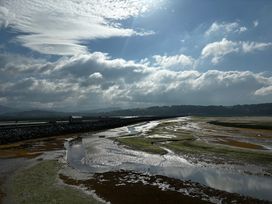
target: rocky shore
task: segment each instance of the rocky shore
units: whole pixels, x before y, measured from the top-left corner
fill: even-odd
[[[163,119],[166,117],[138,117],[136,118],[99,118],[95,120],[89,121],[85,121],[74,123],[65,122],[59,123],[54,123],[50,122],[42,124],[30,125],[31,124],[18,125],[14,125],[0,126],[0,145],[5,144],[16,142],[24,140],[33,139],[52,136],[56,136],[66,134],[85,132],[102,130],[120,127],[140,122],[155,120]]]

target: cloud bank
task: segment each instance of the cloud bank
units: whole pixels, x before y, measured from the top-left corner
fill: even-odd
[[[0,90],[0,96],[1,102],[17,107],[35,108],[47,108],[73,110],[83,110],[96,108],[113,106],[126,107],[140,107],[154,105],[191,104],[219,104],[228,105],[240,103],[254,103],[271,101],[272,97],[272,77],[259,73],[255,73],[247,71],[226,71],[210,70],[203,72],[193,70],[173,69],[169,69],[162,64],[159,67],[138,62],[121,59],[114,59],[103,53],[97,52],[90,54],[84,54],[72,57],[64,57],[55,62],[46,62],[42,60],[36,60],[22,57],[11,63],[8,58],[14,58],[14,56],[6,55],[1,55],[0,78],[1,83]]]

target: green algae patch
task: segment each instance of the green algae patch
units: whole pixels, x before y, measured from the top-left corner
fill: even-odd
[[[160,154],[162,155],[167,153],[167,151],[161,148],[155,144],[154,140],[143,137],[120,137],[115,140],[119,142],[119,143],[127,146],[133,149],[143,151],[154,154]]]
[[[11,196],[15,203],[35,204],[40,203],[74,204],[78,203],[85,204],[90,204],[99,203],[97,200],[81,191],[76,189],[59,183],[58,176],[58,172],[61,168],[61,164],[56,161],[48,160],[39,163],[27,169],[22,170],[16,173],[12,179],[11,184]]]
[[[212,158],[216,157],[217,159],[213,162],[217,163],[220,159],[219,158],[224,159],[222,160],[228,159],[232,159],[238,161],[238,160],[256,164],[271,164],[272,160],[272,154],[267,152],[263,152],[251,150],[245,150],[237,148],[227,147],[219,145],[213,144],[208,144],[201,141],[179,141],[177,142],[172,142],[168,144],[164,145],[166,147],[177,153],[192,154],[190,155],[200,156],[204,158]]]

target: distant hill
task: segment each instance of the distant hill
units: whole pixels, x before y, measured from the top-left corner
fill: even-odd
[[[9,113],[15,112],[19,110],[18,109],[12,108],[5,106],[0,105],[0,114]]]
[[[117,111],[121,110],[121,108],[115,107],[112,107],[108,108],[104,108],[89,110],[85,111],[81,111],[78,113],[82,113],[84,115],[92,114],[101,113],[106,113],[110,112]]]
[[[184,116],[188,115],[203,116],[272,116],[272,103],[267,103],[265,104],[256,104],[246,105],[224,106],[204,106],[186,105],[164,106],[160,107],[158,106],[146,108],[129,109],[125,110],[114,111],[106,114],[112,116]]]
[[[78,112],[63,112],[43,110],[19,111],[18,110],[2,106],[0,106],[0,120],[29,120],[34,119],[49,120],[54,119],[63,120],[67,120],[69,115],[80,115],[89,118],[103,116],[186,116],[190,115],[199,116],[272,116],[272,103],[267,103],[265,104],[239,105],[231,106],[204,106],[186,105],[164,106],[157,106],[146,108],[140,108],[121,110],[117,108],[110,108],[94,110],[90,111]]]
[[[96,117],[102,115],[108,114],[108,112],[119,110],[121,109],[119,108],[113,108],[97,109],[88,111],[72,112],[48,111],[50,110],[39,110],[19,111],[7,108],[1,113],[0,111],[0,120],[40,120],[38,119],[45,120],[56,120],[54,119],[61,120],[67,120],[69,116],[74,115],[78,115],[86,117],[86,118],[91,117]]]
[[[60,112],[41,110],[29,110],[31,111],[26,111],[8,112],[0,115],[0,119],[14,119],[18,120],[25,119],[47,119],[63,117],[67,117],[72,114],[70,113]]]

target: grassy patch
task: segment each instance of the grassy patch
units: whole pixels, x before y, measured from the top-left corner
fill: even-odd
[[[246,150],[228,147],[220,146],[222,145],[209,144],[197,141],[178,141],[176,142],[172,142],[168,144],[165,144],[166,147],[178,153],[186,153],[194,155],[199,155],[203,156],[212,157],[216,156],[217,158],[222,157],[222,158],[237,159],[249,162],[267,164],[272,163],[272,154],[263,152]]]
[[[189,140],[193,138],[192,133],[192,132],[182,129],[178,128],[186,124],[186,122],[174,122],[170,121],[172,122],[164,122],[160,124],[154,128],[147,132],[148,136],[159,135],[173,135],[175,139],[180,140]],[[176,128],[176,129],[174,128],[175,126]]]
[[[11,184],[12,193],[12,197],[15,203],[35,204],[40,203],[47,203],[70,204],[83,203],[81,204],[99,203],[90,196],[86,195],[82,192],[73,188],[66,186],[61,185],[57,183],[57,178],[58,172],[61,168],[60,164],[56,161],[44,161],[28,169],[18,172],[13,178]]]
[[[246,122],[230,122],[214,121],[209,121],[208,123],[210,124],[222,126],[227,127],[244,128],[255,129],[268,130],[272,130],[272,126],[271,123],[265,123],[257,122],[255,121],[254,123]]]
[[[144,151],[149,153],[158,154],[163,154],[167,153],[166,151],[158,146],[154,143],[154,140],[142,137],[120,137],[116,139],[118,142],[129,147],[133,149]]]

